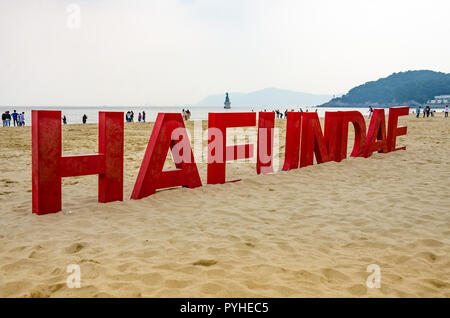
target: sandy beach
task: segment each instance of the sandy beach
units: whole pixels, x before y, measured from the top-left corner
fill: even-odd
[[[407,145],[407,150],[384,154],[375,154],[369,159],[353,158],[271,175],[257,176],[254,163],[228,164],[227,178],[242,178],[242,182],[206,186],[206,163],[197,165],[204,185],[196,189],[174,189],[161,191],[138,202],[129,199],[153,127],[152,123],[125,123],[124,186],[125,201],[106,204],[97,204],[97,176],[69,178],[63,180],[63,213],[40,216],[31,214],[31,127],[0,128],[0,297],[450,297],[450,120],[439,113],[435,118],[416,119],[413,115],[400,119],[400,125],[408,125],[408,135],[398,139],[398,146]],[[95,153],[97,149],[97,124],[63,126],[63,154]],[[81,269],[81,289],[69,289],[66,284],[69,264],[78,264]],[[366,282],[368,275],[367,266],[377,264],[381,270],[381,288],[368,288]],[[280,131],[280,145],[284,151],[285,121],[278,119],[276,124]],[[194,122],[188,122],[187,127],[192,131]]]

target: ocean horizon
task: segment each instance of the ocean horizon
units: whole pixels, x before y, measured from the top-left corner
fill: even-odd
[[[300,106],[280,107],[258,107],[236,106],[228,109],[218,106],[131,106],[127,107],[123,106],[31,106],[1,106],[0,109],[2,113],[8,109],[11,113],[15,110],[20,113],[25,111],[25,121],[26,125],[31,125],[31,110],[57,110],[61,111],[61,116],[66,116],[68,124],[81,124],[83,115],[87,114],[87,123],[98,123],[98,115],[99,111],[115,111],[124,112],[124,122],[126,111],[134,111],[134,122],[138,121],[138,114],[145,110],[146,116],[146,121],[151,122],[156,120],[158,113],[181,113],[183,109],[189,109],[191,113],[191,120],[208,120],[208,113],[214,113],[231,112],[229,113],[272,111],[279,110],[284,113],[285,110],[292,111],[300,111]],[[326,112],[339,110],[344,111],[348,110],[359,111],[365,116],[369,114],[368,107],[301,107],[303,111],[315,112],[316,110],[320,118],[324,117]]]

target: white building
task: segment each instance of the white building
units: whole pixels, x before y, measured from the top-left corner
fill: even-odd
[[[447,105],[449,105],[450,107],[450,95],[443,95],[439,96],[435,96],[433,100],[429,100],[426,104],[426,106],[435,107],[444,107]]]

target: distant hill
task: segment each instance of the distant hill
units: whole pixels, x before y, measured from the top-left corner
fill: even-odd
[[[335,106],[351,107],[380,106],[415,105],[424,103],[438,95],[450,95],[450,74],[425,70],[419,71],[411,71],[396,73],[376,81],[368,82],[352,89],[346,94],[339,98],[335,98],[320,106],[324,107]]]
[[[230,92],[229,94],[232,107],[235,106],[258,106],[262,107],[273,106],[312,106],[319,105],[331,99],[332,95],[318,95],[299,92],[273,88],[267,88],[255,92],[247,93]],[[225,98],[225,91],[223,94],[211,95],[207,97],[194,106],[223,106]]]

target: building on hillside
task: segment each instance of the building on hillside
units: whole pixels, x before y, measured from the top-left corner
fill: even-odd
[[[425,106],[429,106],[433,108],[445,108],[446,104],[450,106],[450,95],[442,95],[440,96],[435,96],[433,100],[429,100],[425,105]]]

